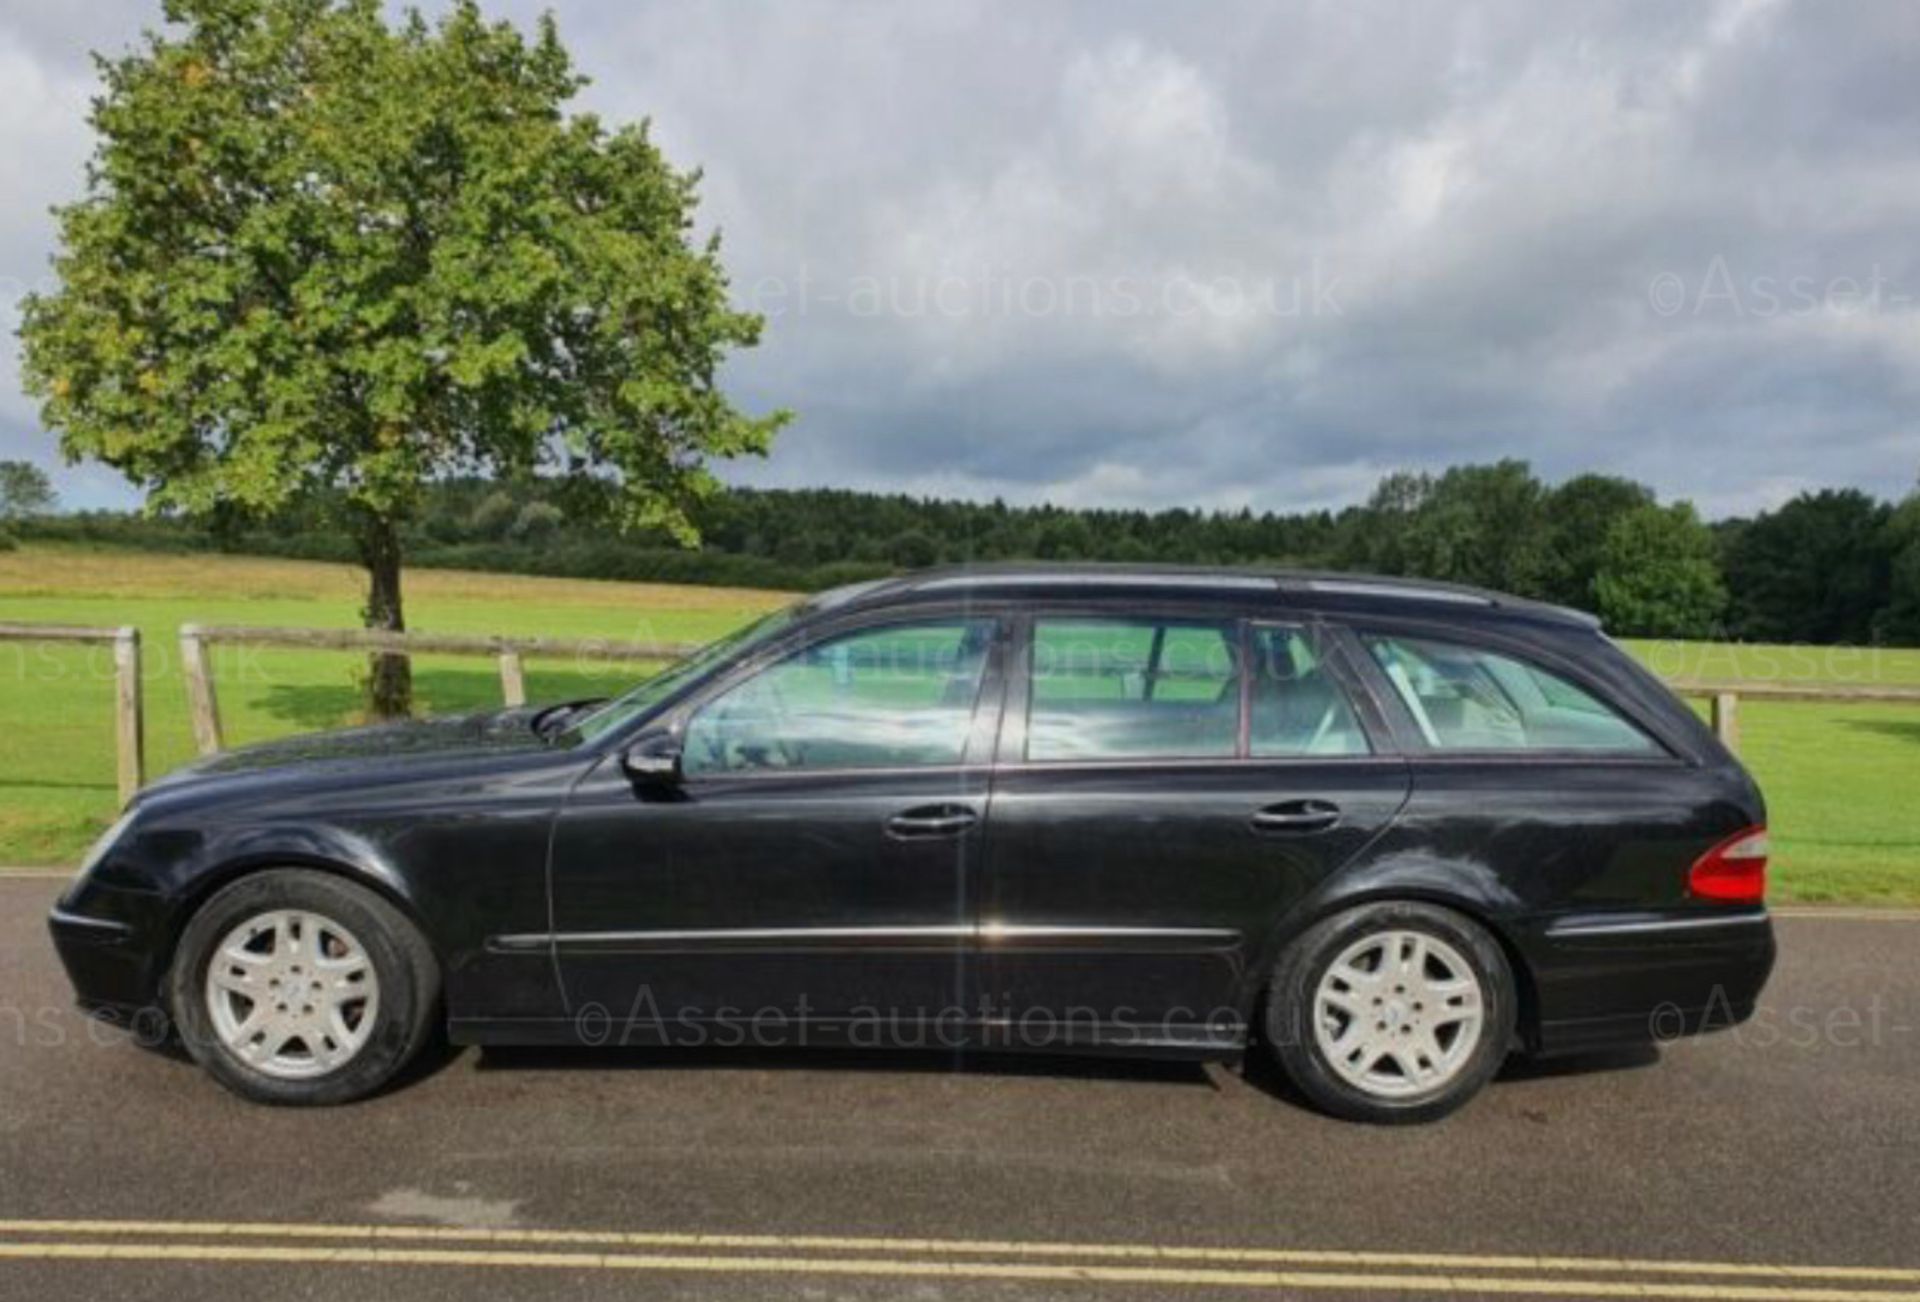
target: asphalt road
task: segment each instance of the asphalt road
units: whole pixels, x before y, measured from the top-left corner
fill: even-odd
[[[1782,963],[1755,1024],[1649,1055],[1511,1071],[1463,1113],[1434,1127],[1382,1131],[1331,1122],[1301,1109],[1265,1071],[1089,1061],[814,1054],[750,1055],[467,1050],[399,1093],[325,1113],[261,1109],[227,1096],[189,1064],[145,1050],[74,1012],[41,922],[58,882],[0,878],[0,1298],[633,1296],[860,1297],[1199,1296],[1258,1290],[1852,1302],[1920,1296],[1920,922],[1839,916],[1782,918]]]

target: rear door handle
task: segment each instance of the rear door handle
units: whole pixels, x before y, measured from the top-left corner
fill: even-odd
[[[901,838],[928,838],[958,835],[975,825],[979,817],[974,809],[964,805],[945,804],[917,807],[903,811],[890,818],[886,824],[887,831],[893,836]]]
[[[1249,822],[1255,831],[1273,833],[1308,833],[1330,829],[1340,821],[1339,806],[1327,801],[1314,799],[1302,799],[1271,804],[1255,811]]]

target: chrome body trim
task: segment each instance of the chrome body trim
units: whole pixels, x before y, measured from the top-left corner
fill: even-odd
[[[1651,918],[1640,916],[1613,919],[1588,916],[1570,919],[1550,925],[1544,934],[1551,939],[1638,935],[1661,933],[1680,933],[1766,924],[1771,918],[1765,910],[1709,917]]]
[[[1242,935],[1234,929],[1169,927],[1108,927],[987,924],[880,927],[800,927],[503,934],[488,938],[488,948],[497,952],[534,952],[552,946],[571,951],[656,949],[780,947],[790,945],[862,948],[939,947],[967,941],[989,946],[1029,943],[1096,946],[1107,942],[1235,945]]]
[[[56,931],[84,938],[95,943],[119,943],[131,937],[134,928],[124,922],[87,916],[56,907],[49,911],[48,924]]]

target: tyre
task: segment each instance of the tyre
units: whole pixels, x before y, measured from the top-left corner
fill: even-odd
[[[330,874],[301,870],[269,870],[245,877],[220,890],[192,916],[182,935],[168,980],[171,1011],[189,1054],[219,1082],[247,1099],[281,1105],[328,1105],[360,1099],[385,1086],[417,1056],[431,1035],[439,1007],[439,971],[428,944],[409,920],[379,894]]]
[[[1414,902],[1383,902],[1361,906],[1322,920],[1294,942],[1278,962],[1266,1001],[1265,1038],[1287,1076],[1312,1103],[1334,1116],[1373,1123],[1408,1124],[1434,1120],[1456,1110],[1481,1089],[1500,1067],[1512,1042],[1516,1016],[1515,982],[1501,947],[1483,927],[1451,910]]]

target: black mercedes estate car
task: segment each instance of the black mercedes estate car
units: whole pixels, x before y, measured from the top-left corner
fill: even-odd
[[[166,1019],[205,1069],[243,1096],[276,1103],[339,1103],[381,1088],[435,1036],[475,1044],[843,1045],[1112,1052],[1219,1058],[1270,1052],[1307,1099],[1346,1118],[1406,1122],[1444,1115],[1478,1090],[1507,1057],[1641,1043],[1733,1024],[1750,1015],[1775,956],[1764,896],[1765,812],[1756,785],[1695,715],[1581,614],[1472,589],[1346,575],[1023,566],[937,571],[830,591],[769,616],[613,699],[306,736],[220,754],[151,786],[101,839],[50,924],[82,1004],[114,1020]]]

